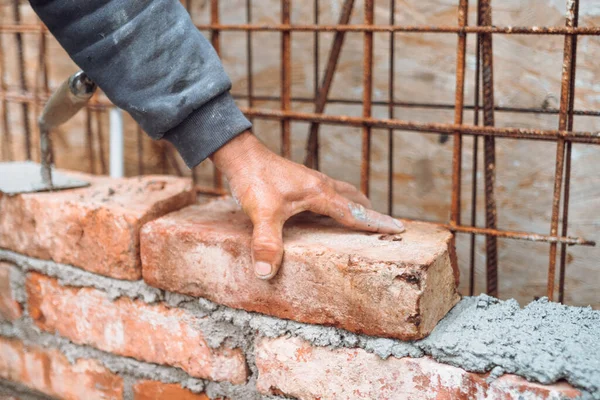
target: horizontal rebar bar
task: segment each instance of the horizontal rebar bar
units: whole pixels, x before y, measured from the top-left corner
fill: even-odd
[[[554,130],[544,130],[528,128],[500,127],[488,127],[468,125],[459,125],[443,123],[424,123],[394,119],[379,119],[373,118],[294,112],[282,112],[278,110],[241,108],[242,112],[251,117],[278,120],[282,118],[308,122],[315,121],[325,124],[344,125],[360,127],[365,126],[388,129],[390,128],[407,131],[414,131],[428,133],[445,133],[449,134],[455,131],[470,135],[490,136],[510,138],[518,138],[534,140],[547,140],[552,141],[562,138],[568,141],[591,144],[600,144],[600,132],[573,132]]]
[[[459,125],[443,123],[424,123],[394,119],[383,119],[347,116],[341,115],[330,115],[296,112],[284,112],[280,110],[249,108],[240,108],[249,117],[279,120],[286,118],[292,120],[308,122],[318,122],[324,124],[357,126],[355,127],[369,126],[374,128],[395,129],[407,131],[414,131],[428,133],[443,133],[450,134],[456,131],[468,135],[493,136],[498,137],[553,141],[563,138],[568,141],[577,143],[600,144],[600,132],[565,131],[555,130],[544,130],[529,128],[499,127],[487,127],[468,125]],[[36,96],[32,94],[24,94],[5,92],[0,92],[0,99],[15,102],[35,102],[44,103],[46,96]],[[96,103],[89,104],[90,109],[103,110],[112,105],[108,102],[101,100]]]
[[[37,97],[40,103],[44,103],[48,99],[48,95],[43,95],[31,93],[24,93],[20,91],[0,91],[0,100],[5,100],[9,102],[34,102]],[[429,109],[454,110],[454,105],[450,103],[427,103],[404,101],[393,101],[392,106],[402,108],[418,108]],[[559,108],[539,108],[515,107],[495,106],[493,110],[497,112],[516,113],[553,114],[559,114]],[[334,98],[328,98],[326,102],[331,103],[361,105],[363,100],[354,99]],[[266,101],[281,102],[280,96],[252,95],[252,101]],[[574,110],[573,115],[596,117],[600,116],[600,111],[588,110]],[[291,102],[308,103],[314,103],[315,99],[311,97],[292,97]],[[110,102],[100,100],[98,104],[90,107],[98,109],[106,109],[113,106]],[[390,104],[388,101],[379,101],[375,100],[371,103],[375,106],[386,106]],[[233,97],[240,100],[247,100],[249,95],[232,93]],[[476,108],[472,105],[465,105],[464,109],[473,110]]]
[[[353,32],[394,32],[417,33],[479,33],[535,35],[600,35],[600,27],[593,26],[572,28],[568,27],[540,27],[534,26],[530,27],[494,26],[468,26],[464,27],[454,26],[424,26],[402,25],[366,25],[362,24],[344,25],[285,24],[201,24],[195,26],[201,30],[242,31],[271,31],[278,32],[282,31],[327,32],[336,32],[340,31]],[[17,25],[13,24],[0,25],[0,33],[37,33],[48,28],[32,24]]]

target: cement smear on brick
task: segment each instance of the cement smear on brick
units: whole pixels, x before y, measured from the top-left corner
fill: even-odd
[[[563,379],[584,391],[584,398],[600,399],[600,312],[590,308],[568,307],[542,299],[531,303],[522,310],[515,300],[501,301],[484,295],[464,298],[438,325],[429,337],[420,341],[410,342],[366,336],[331,327],[305,324],[221,306],[210,301],[162,291],[151,287],[140,281],[134,282],[111,279],[68,266],[34,259],[0,249],[0,259],[13,262],[25,271],[32,270],[56,277],[63,284],[73,286],[91,286],[108,292],[111,298],[124,296],[149,302],[165,301],[168,305],[185,309],[201,318],[199,324],[210,347],[216,348],[224,344],[244,349],[252,376],[244,386],[190,379],[183,371],[174,368],[158,366],[116,356],[84,346],[77,346],[53,335],[38,333],[28,341],[59,348],[72,357],[91,357],[99,359],[111,370],[166,382],[179,382],[198,391],[203,387],[209,395],[251,399],[260,398],[253,386],[257,373],[253,360],[254,339],[258,336],[274,337],[297,336],[315,345],[336,348],[362,348],[383,358],[430,355],[439,362],[450,364],[472,372],[493,372],[490,380],[504,373],[516,374],[529,380],[548,384]],[[11,334],[0,328],[0,335],[21,337],[32,329],[29,322],[27,328]],[[18,286],[24,280],[17,276],[12,280]],[[16,293],[18,299],[22,299],[25,293]]]

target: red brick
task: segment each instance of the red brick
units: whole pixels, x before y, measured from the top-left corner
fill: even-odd
[[[188,179],[163,176],[150,176],[139,178],[116,179],[72,173],[76,177],[92,182],[91,187],[54,192],[23,194],[15,196],[0,196],[0,247],[30,256],[73,265],[92,272],[117,278],[135,280],[141,277],[139,254],[139,229],[146,222],[192,203],[195,197]]]
[[[264,394],[281,394],[301,399],[404,399],[418,400],[441,399],[455,400],[488,399],[555,399],[574,398],[580,395],[579,391],[565,383],[550,385],[543,385],[529,382],[513,375],[504,375],[490,384],[486,383],[487,375],[467,372],[459,368],[439,363],[429,357],[417,358],[389,358],[384,360],[361,349],[338,349],[334,350],[322,347],[313,347],[307,342],[297,338],[282,338],[273,339],[259,339],[255,347],[256,363],[259,373],[257,383],[258,390]]]
[[[108,352],[149,362],[180,367],[192,376],[219,381],[229,381],[237,384],[245,382],[247,375],[245,359],[241,350],[225,347],[218,349],[209,348],[198,325],[201,319],[184,310],[166,307],[162,304],[149,305],[141,301],[136,301],[122,297],[112,302],[104,292],[90,288],[71,288],[61,286],[56,280],[33,272],[28,276],[26,286],[28,298],[28,311],[38,327],[46,331],[59,334],[76,343],[89,345]]]
[[[196,394],[184,388],[177,384],[168,384],[156,381],[144,380],[146,381],[140,381],[134,385],[133,389],[134,393],[134,400],[209,400],[208,396],[202,393]]]
[[[10,282],[10,270],[15,267],[8,263],[0,261],[0,320],[4,319],[10,321],[20,318],[22,314],[22,306],[14,299]]]
[[[205,205],[194,205],[165,216],[145,225],[141,233],[141,251],[144,280],[150,285],[175,292],[204,297],[221,304],[309,323],[333,325],[357,332],[406,339],[420,338],[429,334],[436,324],[458,301],[449,252],[450,232],[431,224],[406,222],[406,232],[398,236],[363,233],[349,230],[338,225],[331,219],[309,215],[300,216],[287,223],[284,233],[285,251],[283,265],[277,276],[270,281],[261,281],[254,276],[251,260],[251,222],[230,198],[211,202]]]
[[[17,340],[0,337],[0,377],[23,385],[47,395],[63,399],[116,399],[121,399],[123,395],[123,382],[122,378],[112,373],[95,360],[87,359],[79,359],[73,364],[69,363],[65,356],[57,350],[27,346]]]

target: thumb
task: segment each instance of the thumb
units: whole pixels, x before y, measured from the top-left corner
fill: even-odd
[[[268,280],[274,277],[277,273],[281,264],[283,256],[283,241],[282,236],[283,222],[275,221],[259,221],[254,224],[252,243],[252,255],[254,266],[254,270],[257,277],[261,279]]]

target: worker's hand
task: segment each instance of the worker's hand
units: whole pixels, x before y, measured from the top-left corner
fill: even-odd
[[[404,226],[400,221],[368,209],[371,205],[369,200],[352,185],[332,179],[321,173],[288,160],[273,153],[249,132],[244,132],[213,154],[212,158],[216,166],[228,178],[232,194],[250,218],[254,226],[252,241],[252,252],[255,274],[262,279],[269,279],[275,276],[281,264],[283,256],[282,230],[285,221],[294,215],[307,210],[329,216],[348,227],[372,232],[397,233],[404,231]]]

